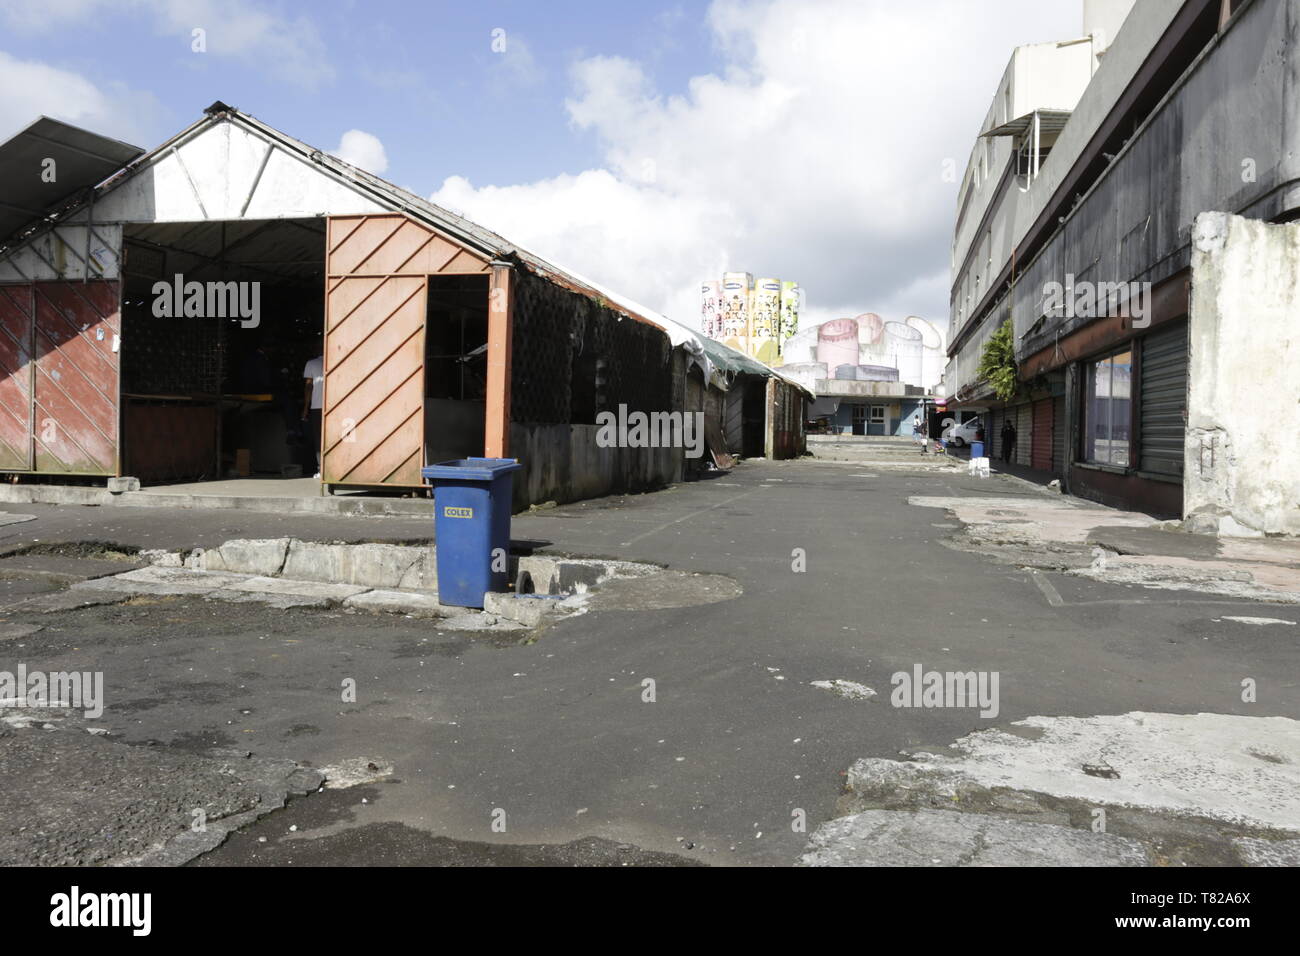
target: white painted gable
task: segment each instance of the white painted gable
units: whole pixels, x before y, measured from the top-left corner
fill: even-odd
[[[161,153],[152,163],[96,201],[93,210],[94,222],[177,222],[211,220],[302,218],[385,212],[389,210],[329,176],[311,162],[228,120],[208,125],[192,137]],[[81,210],[71,219],[83,222],[90,211]]]

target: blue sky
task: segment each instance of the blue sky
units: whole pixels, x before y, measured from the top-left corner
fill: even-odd
[[[344,128],[363,128],[383,141],[391,164],[384,176],[428,192],[449,175],[472,172],[476,181],[524,182],[598,165],[601,151],[593,133],[571,129],[564,105],[571,64],[591,54],[635,54],[664,91],[679,92],[692,74],[711,71],[717,62],[701,2],[656,4],[512,0],[505,2],[256,3],[289,32],[298,32],[302,48],[320,54],[318,72],[280,68],[257,53],[226,52],[228,22],[222,16],[190,15],[195,26],[206,29],[207,54],[195,54],[187,31],[161,29],[151,4],[116,4],[116,8],[85,3],[83,15],[43,17],[37,4],[17,28],[0,38],[0,48],[19,58],[42,62],[84,75],[98,84],[122,84],[158,98],[151,110],[121,117],[122,134],[147,139],[147,148],[199,117],[202,109],[218,98],[324,149],[336,145]],[[497,30],[504,30],[505,53],[492,50]]]
[[[195,119],[217,98],[485,224],[532,250],[693,325],[697,322],[699,281],[728,269],[797,280],[817,320],[873,310],[891,319],[914,313],[945,322],[956,185],[938,174],[944,161],[963,169],[979,125],[1015,44],[1072,38],[1080,29],[1082,0],[743,0],[611,2],[297,2],[264,0],[6,0],[0,7],[0,137],[6,137],[43,112],[150,148]],[[192,51],[192,29],[205,29],[206,53]]]

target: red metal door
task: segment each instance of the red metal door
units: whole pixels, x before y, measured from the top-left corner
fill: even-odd
[[[1031,451],[1031,467],[1049,472],[1052,467],[1053,404],[1050,398],[1034,402]]]
[[[117,475],[120,333],[119,287],[116,281],[61,281],[35,283],[34,368],[32,383],[34,465],[37,472],[94,475]]]
[[[32,431],[31,382],[34,369],[30,361],[33,331],[34,289],[31,284],[0,285],[0,471],[30,471],[32,466]]]

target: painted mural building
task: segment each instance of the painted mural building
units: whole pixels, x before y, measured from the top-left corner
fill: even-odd
[[[783,365],[784,342],[797,332],[802,295],[797,282],[775,278],[756,278],[749,272],[727,272],[718,280],[705,280],[701,288],[701,330],[703,335],[751,357],[768,366]]]
[[[809,411],[809,422],[819,431],[851,435],[911,435],[914,422],[929,415],[942,375],[946,337],[944,331],[920,316],[909,316],[900,321],[886,320],[875,313],[864,313],[852,318],[834,319],[803,328],[785,343],[783,372],[813,390],[818,398]]]

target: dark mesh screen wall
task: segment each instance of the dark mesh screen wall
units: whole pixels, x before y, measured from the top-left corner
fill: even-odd
[[[513,422],[540,424],[594,424],[596,413],[626,404],[630,411],[670,411],[673,407],[671,401],[672,373],[669,341],[661,330],[624,316],[594,299],[555,284],[520,268],[514,285],[511,414]]]

